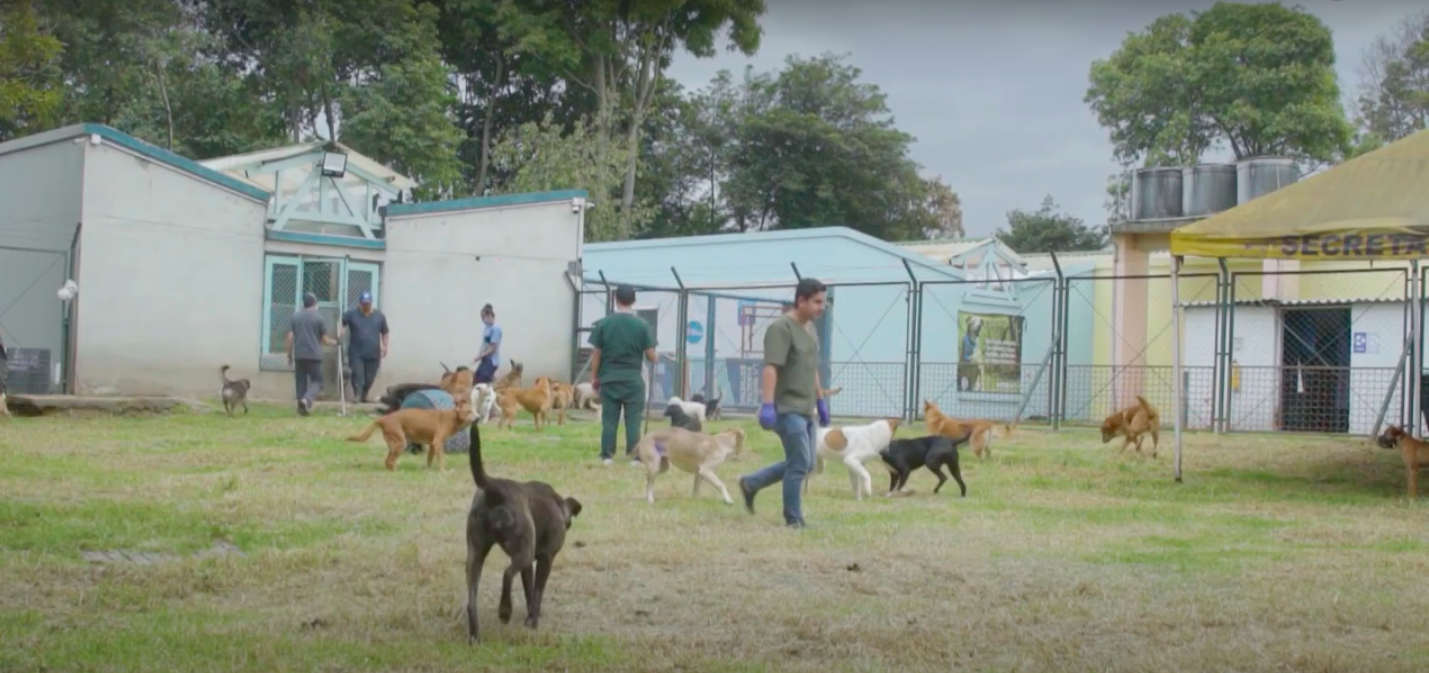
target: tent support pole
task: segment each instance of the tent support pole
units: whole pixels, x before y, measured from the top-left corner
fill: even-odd
[[[1182,483],[1182,406],[1184,393],[1183,386],[1181,311],[1179,287],[1179,273],[1183,258],[1179,256],[1172,256],[1171,275],[1173,350],[1173,371],[1174,456],[1174,478],[1177,483]]]

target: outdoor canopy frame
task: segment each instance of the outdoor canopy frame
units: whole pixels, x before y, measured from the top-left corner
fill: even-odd
[[[1425,130],[1211,217],[1173,230],[1170,237],[1172,291],[1174,394],[1177,409],[1184,403],[1182,384],[1182,345],[1179,271],[1184,257],[1350,261],[1367,260],[1409,260],[1410,298],[1409,340],[1412,345],[1408,375],[1408,418],[1418,426],[1423,358],[1422,336],[1424,292],[1419,260],[1429,256],[1429,130]],[[1182,414],[1175,414],[1175,481],[1182,481]]]

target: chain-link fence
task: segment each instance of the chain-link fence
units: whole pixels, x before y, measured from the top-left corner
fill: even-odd
[[[1043,277],[1011,279],[998,278],[924,282],[920,285],[918,331],[914,350],[917,361],[917,380],[911,399],[914,417],[921,417],[925,400],[935,403],[942,412],[953,417],[997,420],[1011,422],[1049,423],[1054,409],[1054,364],[1061,349],[1057,277],[1048,271]]]
[[[1182,304],[1182,405],[1176,409],[1173,355],[1172,281],[1169,275],[1061,275],[1060,271],[1035,272],[1017,277],[830,285],[826,316],[811,326],[821,346],[820,372],[824,388],[839,390],[830,403],[836,416],[922,418],[925,399],[952,417],[1031,424],[1097,426],[1110,414],[1144,400],[1158,408],[1166,426],[1179,414],[1186,429],[1228,431],[1291,431],[1368,434],[1382,422],[1402,423],[1408,385],[1408,273],[1398,268],[1297,272],[1231,271],[1222,265],[1222,273],[1182,273],[1178,288]],[[731,412],[754,412],[759,407],[764,332],[793,302],[793,284],[710,288],[639,288],[635,310],[655,327],[660,357],[649,399],[657,403],[671,395],[703,394]],[[575,380],[587,379],[588,328],[609,311],[611,286],[588,278],[581,291]]]
[[[1156,407],[1166,424],[1173,422],[1172,413],[1181,413],[1186,429],[1211,429],[1216,372],[1212,355],[1215,324],[1203,330],[1187,316],[1183,373],[1184,407],[1176,411],[1173,360],[1172,282],[1169,275],[1081,276],[1066,277],[1061,318],[1066,349],[1058,378],[1059,422],[1074,425],[1099,425],[1111,413],[1138,403],[1138,397]],[[1179,289],[1182,304],[1209,301],[1214,307],[1220,289],[1219,274],[1181,274]]]

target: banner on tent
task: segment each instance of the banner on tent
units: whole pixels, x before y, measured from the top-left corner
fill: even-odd
[[[1232,258],[1241,257],[1290,259],[1383,259],[1392,258],[1415,259],[1429,256],[1429,233],[1414,229],[1384,230],[1369,230],[1357,229],[1349,231],[1309,233],[1269,238],[1245,238],[1229,236],[1202,236],[1191,233],[1173,232],[1171,236],[1172,254],[1185,256],[1218,257]]]

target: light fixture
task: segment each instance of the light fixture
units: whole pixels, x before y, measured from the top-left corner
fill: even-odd
[[[325,151],[322,156],[321,171],[323,176],[327,177],[340,178],[345,177],[348,160],[347,154],[341,152]]]

